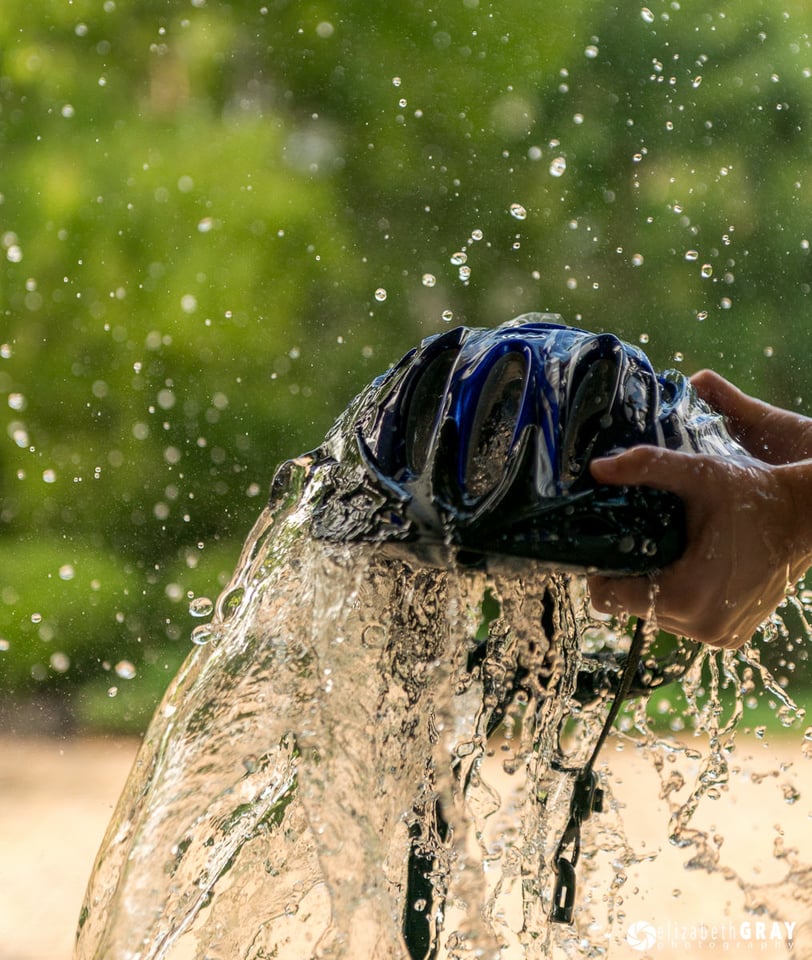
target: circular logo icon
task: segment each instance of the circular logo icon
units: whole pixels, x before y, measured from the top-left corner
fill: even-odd
[[[626,939],[627,943],[635,950],[642,951],[649,949],[654,946],[657,940],[657,935],[655,927],[651,923],[644,921],[638,921],[630,925],[627,932]]]

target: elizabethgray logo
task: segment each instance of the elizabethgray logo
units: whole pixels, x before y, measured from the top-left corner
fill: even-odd
[[[649,949],[654,946],[657,940],[657,932],[655,928],[651,923],[644,921],[638,921],[630,925],[627,932],[626,939],[627,943],[635,950],[642,951]]]
[[[678,923],[668,920],[656,925],[642,919],[628,926],[625,941],[633,949],[640,952],[652,949],[656,944],[661,949],[679,949],[697,951],[714,950],[735,951],[756,949],[763,952],[769,949],[786,951],[792,947],[797,921],[747,920],[736,923],[728,921],[718,922]]]

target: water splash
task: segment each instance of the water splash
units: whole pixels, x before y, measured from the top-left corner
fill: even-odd
[[[307,461],[302,458],[276,488],[278,500],[259,517],[231,583],[219,598],[208,645],[195,649],[157,711],[103,845],[83,908],[76,957],[137,960],[251,956],[348,958],[485,957],[603,957],[622,929],[628,872],[654,855],[629,846],[617,803],[585,824],[578,910],[573,927],[550,925],[551,857],[566,822],[572,780],[559,769],[576,767],[592,747],[603,715],[601,702],[582,708],[572,698],[582,651],[625,648],[629,637],[615,625],[589,615],[582,581],[503,561],[484,570],[426,566],[389,545],[324,543],[309,536],[310,502],[317,494],[318,478],[306,485]],[[709,733],[707,753],[653,731],[644,702],[633,711],[625,738],[648,751],[671,807],[671,842],[684,849],[691,869],[720,873],[740,886],[750,910],[778,917],[810,895],[810,870],[791,849],[779,851],[787,870],[782,884],[747,884],[721,862],[719,838],[691,824],[700,801],[727,786],[736,729],[756,684],[779,702],[786,721],[802,713],[751,652],[702,655],[683,682],[684,714]],[[686,760],[698,770],[692,787],[674,760]],[[721,707],[724,692],[734,693],[730,707]]]
[[[451,545],[399,542],[404,517],[391,504],[392,491],[369,487],[366,461],[344,455],[357,439],[358,399],[318,451],[284,464],[210,622],[194,627],[195,646],[153,719],[98,858],[80,918],[76,960],[198,960],[235,957],[408,958],[601,957],[622,937],[629,875],[654,855],[626,840],[619,803],[608,790],[607,812],[585,822],[574,925],[551,925],[552,861],[569,816],[574,774],[590,754],[605,715],[607,694],[598,682],[591,697],[576,696],[582,675],[605,667],[614,672],[631,639],[625,626],[591,614],[583,579],[507,557],[462,566]],[[746,880],[723,860],[720,834],[699,824],[698,807],[729,789],[736,736],[751,698],[761,693],[787,727],[802,722],[804,714],[751,650],[696,656],[667,710],[706,735],[705,745],[660,734],[643,701],[625,716],[620,741],[649,754],[668,805],[670,843],[688,857],[687,868],[721,876],[741,890],[748,910],[791,921],[791,904],[812,908],[812,871],[788,845],[776,842],[774,857],[787,867],[782,887]],[[809,637],[804,592],[787,601]],[[777,773],[785,804],[798,797],[787,770]],[[642,663],[654,675],[663,638],[655,638]],[[788,641],[788,628],[777,617],[767,627],[774,639]],[[394,532],[395,540],[368,536],[370,523]]]
[[[750,835],[741,848],[747,852],[744,861],[736,863],[735,846],[725,854],[730,827],[719,826],[709,815],[708,805],[726,795],[738,796],[768,778],[776,780],[783,802],[791,806],[801,796],[790,771],[794,762],[785,760],[789,749],[754,757],[748,753],[747,735],[764,742],[766,726],[748,727],[748,710],[768,706],[783,727],[801,729],[806,710],[797,704],[761,662],[760,646],[779,641],[786,630],[785,622],[800,605],[791,598],[787,609],[775,615],[762,629],[761,643],[735,651],[704,650],[683,678],[668,714],[679,719],[677,736],[659,733],[649,705],[640,701],[628,719],[628,731],[621,739],[638,750],[653,768],[659,781],[659,800],[664,803],[669,845],[679,851],[679,865],[688,871],[705,875],[706,915],[700,919],[729,924],[736,934],[748,924],[760,923],[760,929],[778,931],[787,956],[806,957],[812,943],[812,928],[806,921],[812,914],[812,866],[794,848],[785,846],[781,824],[773,825],[778,834],[769,864],[756,852],[755,837],[762,823],[740,824]],[[779,803],[764,807],[765,816],[781,816]],[[622,941],[622,926],[614,939]],[[712,945],[722,949],[721,941]]]
[[[83,910],[76,957],[125,958],[243,956],[406,957],[402,928],[413,944],[442,948],[453,958],[475,943],[478,955],[497,957],[509,942],[531,957],[545,957],[552,936],[546,920],[552,883],[548,856],[568,804],[569,776],[553,771],[577,670],[578,635],[566,579],[552,575],[518,576],[514,570],[476,571],[427,567],[376,544],[329,545],[309,537],[307,502],[318,480],[299,503],[292,492],[303,487],[304,460],[290,469],[282,499],[259,517],[234,578],[220,598],[207,645],[194,651],[170,688],[148,732],[98,859]],[[482,771],[487,745],[504,716],[508,724],[511,764],[527,778],[522,797],[503,800]],[[498,904],[519,890],[522,906],[512,928]],[[486,822],[498,814],[498,840],[486,841]],[[485,597],[500,613],[489,620],[482,612]]]

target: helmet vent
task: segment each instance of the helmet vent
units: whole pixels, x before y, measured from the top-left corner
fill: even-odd
[[[488,495],[503,478],[507,459],[512,446],[523,399],[527,377],[527,362],[523,354],[512,352],[504,355],[497,360],[490,371],[481,391],[468,444],[465,471],[465,490],[469,497],[477,499]]]

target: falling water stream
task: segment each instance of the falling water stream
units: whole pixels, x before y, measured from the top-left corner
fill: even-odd
[[[280,472],[273,499],[249,537],[234,577],[219,599],[212,622],[196,629],[196,646],[156,713],[102,846],[81,915],[76,957],[124,960],[338,957],[409,960],[401,935],[405,916],[427,949],[447,958],[484,957],[604,956],[617,932],[626,870],[651,854],[631,849],[615,802],[585,824],[578,905],[573,926],[550,924],[551,856],[565,823],[573,777],[559,769],[578,767],[597,735],[604,705],[580,709],[571,700],[583,649],[624,647],[629,637],[589,615],[581,580],[508,560],[479,569],[429,564],[398,545],[326,543],[309,535],[320,478],[304,457]],[[751,652],[702,656],[681,684],[685,713],[709,734],[704,752],[651,730],[644,702],[626,716],[624,737],[649,751],[671,804],[670,841],[689,848],[692,868],[723,872],[743,889],[748,909],[771,918],[800,920],[812,915],[812,870],[793,850],[781,852],[787,871],[783,883],[760,887],[740,881],[720,858],[719,841],[691,824],[701,798],[725,788],[744,700],[761,686],[789,725],[801,712]],[[409,864],[417,853],[429,867],[426,891],[410,887]],[[687,758],[698,769],[687,800],[674,800],[685,778],[677,761]],[[735,694],[729,711],[720,702],[724,686]]]
[[[504,888],[520,886],[525,893],[520,938],[531,956],[542,956],[550,935],[544,915],[551,881],[544,856],[556,818],[544,815],[540,794],[555,796],[546,780],[575,676],[577,634],[565,584],[559,577],[492,577],[504,613],[480,636],[486,575],[431,568],[373,545],[327,545],[309,538],[307,503],[279,503],[264,512],[250,538],[234,580],[221,597],[204,645],[196,649],[167,694],[150,729],[100,854],[81,920],[77,957],[303,957],[404,957],[399,931],[404,910],[414,910],[430,938],[473,943],[495,957],[509,932],[494,908]],[[485,820],[499,809],[499,797],[478,774],[490,719],[511,685],[519,659],[536,675],[520,701],[509,706],[523,715],[514,764],[527,766],[528,796],[500,841],[501,853],[481,842]],[[434,860],[431,887],[445,896],[407,904],[405,866],[414,837],[427,860]],[[545,637],[539,627],[544,597],[556,596],[553,637]],[[485,890],[483,871],[500,862],[503,877],[492,892]],[[442,921],[443,901],[460,915],[453,933]],[[450,827],[442,830],[435,815],[438,797]]]

